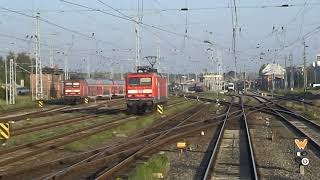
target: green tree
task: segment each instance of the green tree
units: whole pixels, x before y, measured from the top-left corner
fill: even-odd
[[[263,70],[267,65],[268,64],[264,64],[260,67],[259,72],[259,77],[262,77],[263,76],[262,72]]]
[[[30,58],[30,56],[26,53],[24,52],[16,54],[10,51],[6,58],[7,62],[7,68],[9,71],[9,60],[14,58],[17,64],[17,84],[20,84],[20,80],[22,79],[25,81],[25,85],[26,87],[30,87],[30,79],[31,65],[31,61],[33,65],[35,61],[35,60]],[[1,56],[0,59],[0,82],[4,83],[5,81],[5,58],[4,60]]]
[[[30,56],[24,52],[20,53],[18,53],[15,60],[16,60],[17,66],[17,81],[18,85],[22,79],[25,81],[25,85],[26,87],[30,87],[30,72],[32,71],[31,68],[31,64],[34,64],[35,62],[35,60],[30,58]]]
[[[0,87],[1,85],[1,84],[5,83],[5,62],[3,58],[3,57],[0,56]]]

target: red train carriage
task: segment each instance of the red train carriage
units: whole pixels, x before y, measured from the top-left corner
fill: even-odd
[[[113,81],[113,85],[111,90],[112,96],[120,97],[124,97],[125,93],[125,81]]]
[[[80,103],[83,99],[84,97],[88,97],[93,99],[102,98],[110,98],[116,96],[124,96],[125,90],[124,81],[115,81],[107,79],[85,79],[83,80],[66,80],[64,83],[64,92],[63,90],[64,99],[69,103],[76,104]]]
[[[127,75],[126,80],[126,92],[127,90],[126,98],[128,110],[135,113],[143,113],[148,109],[152,109],[158,104],[162,104],[167,102],[168,96],[168,89],[167,78],[162,76],[158,74],[156,69],[153,69],[149,67],[138,67],[137,73],[131,73]]]
[[[88,97],[93,98],[108,98],[112,97],[113,81],[108,79],[87,79],[88,89]]]

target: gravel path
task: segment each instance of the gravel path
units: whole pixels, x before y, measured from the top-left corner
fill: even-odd
[[[308,156],[310,160],[310,165],[305,168],[305,175],[303,176],[299,174],[299,164],[294,160],[296,156],[295,151],[294,139],[298,137],[294,134],[281,123],[280,120],[273,116],[261,113],[254,113],[248,117],[249,125],[253,142],[253,147],[256,159],[258,169],[258,173],[261,179],[320,179],[320,159],[314,155],[310,150]],[[267,126],[267,121],[270,121],[270,126]]]

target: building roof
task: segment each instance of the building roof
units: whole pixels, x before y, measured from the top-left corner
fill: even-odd
[[[274,74],[276,76],[283,76],[285,72],[285,69],[281,66],[278,64],[268,64],[262,71],[263,75],[270,75]]]
[[[45,74],[62,74],[60,75],[64,74],[64,73],[63,69],[53,68],[48,67],[44,67],[43,69],[42,67],[42,73]]]

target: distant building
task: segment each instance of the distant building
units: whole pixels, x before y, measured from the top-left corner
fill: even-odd
[[[268,64],[262,71],[263,76],[262,79],[262,88],[265,89],[271,90],[272,88],[272,81],[274,75],[275,88],[283,88],[284,84],[284,75],[286,71],[283,67],[278,64]]]
[[[239,80],[240,74],[239,74],[234,71],[230,71],[224,74],[224,80],[227,82],[235,82]]]
[[[64,71],[61,69],[56,68],[52,68],[44,67],[46,68],[42,68],[43,94],[44,99],[50,99],[61,98],[62,94],[63,86],[64,75]],[[32,82],[32,86],[31,89],[34,95],[35,94],[36,84],[36,74],[31,74],[30,77]]]
[[[219,74],[215,74],[213,73],[211,74],[207,74],[203,75],[203,82],[205,86],[208,90],[214,91],[218,91],[223,89],[224,81],[224,76]]]

